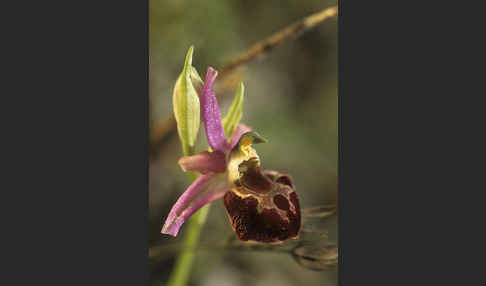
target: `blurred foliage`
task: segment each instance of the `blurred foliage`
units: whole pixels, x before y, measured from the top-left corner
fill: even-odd
[[[242,121],[251,126],[270,141],[255,147],[261,158],[263,168],[289,173],[294,179],[302,207],[307,208],[335,203],[337,192],[338,139],[337,134],[337,20],[332,18],[295,40],[287,42],[271,51],[264,59],[249,63],[237,78],[245,83],[245,98]],[[283,1],[279,0],[261,1],[212,1],[150,0],[149,26],[150,32],[150,120],[151,124],[172,115],[172,89],[183,65],[186,52],[190,45],[194,45],[193,65],[203,77],[208,65],[217,67],[257,41],[295,21],[330,6],[336,5],[336,1]],[[189,285],[262,285],[266,284],[293,285],[336,285],[336,273],[332,271],[316,272],[301,266],[289,255],[285,260],[279,252],[203,251],[198,253]],[[149,232],[150,246],[182,242],[183,235],[174,238],[160,234],[160,229],[172,205],[180,194],[187,188],[187,177],[176,164],[182,152],[177,136],[173,136],[162,147],[156,158],[150,162],[150,185]],[[201,243],[221,243],[234,236],[221,200],[215,201],[201,237]],[[151,266],[152,285],[164,285],[174,262],[174,255],[169,255]],[[324,227],[331,242],[337,243],[337,231],[336,218],[331,218]],[[237,87],[236,83],[220,103],[222,113],[226,114]],[[204,132],[200,132],[195,151],[206,150]],[[332,258],[333,252],[329,251],[321,254]],[[307,248],[298,253],[306,254]],[[184,225],[180,230],[184,235]]]

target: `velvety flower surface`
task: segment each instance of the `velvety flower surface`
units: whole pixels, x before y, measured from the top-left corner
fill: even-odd
[[[274,171],[266,170],[261,174],[265,177],[257,179],[254,183],[259,186],[256,188],[247,182],[225,194],[224,199],[224,203],[234,230],[239,239],[245,241],[251,240],[263,242],[277,242],[292,238],[297,237],[300,227],[301,218],[298,198],[289,176]],[[259,182],[263,178],[268,180],[268,184]],[[268,189],[261,189],[262,186],[268,185]],[[261,175],[256,175],[257,178]]]
[[[183,223],[201,207],[213,201],[224,197],[224,203],[236,234],[242,240],[252,240],[264,242],[277,242],[297,237],[300,227],[300,209],[295,188],[289,176],[273,171],[260,171],[260,158],[251,145],[267,141],[244,124],[238,124],[231,137],[228,141],[224,130],[217,100],[212,86],[217,76],[217,71],[210,67],[207,71],[204,84],[200,98],[201,114],[204,124],[208,143],[212,152],[205,151],[193,156],[187,156],[180,159],[179,164],[184,171],[198,172],[202,175],[191,184],[173,206],[162,229],[162,233],[176,236]]]

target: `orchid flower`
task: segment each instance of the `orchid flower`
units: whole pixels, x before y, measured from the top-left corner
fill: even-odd
[[[197,172],[202,175],[194,181],[179,198],[173,206],[162,229],[162,233],[177,236],[179,229],[186,220],[203,206],[224,197],[224,204],[233,228],[239,239],[244,241],[251,240],[266,242],[278,242],[291,238],[297,238],[301,223],[299,203],[291,177],[271,170],[260,171],[260,158],[251,145],[267,141],[248,126],[240,123],[234,129],[228,141],[223,125],[213,85],[218,73],[210,66],[207,71],[199,99],[201,114],[205,129],[208,144],[211,148],[211,152],[205,151],[193,156],[184,156],[178,162],[184,172]]]

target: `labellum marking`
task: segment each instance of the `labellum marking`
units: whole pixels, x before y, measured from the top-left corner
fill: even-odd
[[[278,173],[274,171],[267,171],[261,172],[258,166],[252,164],[242,176],[244,183],[239,180],[234,183],[235,187],[224,196],[224,203],[234,230],[240,240],[247,241],[251,240],[255,241],[271,243],[277,243],[289,239],[296,238],[300,229],[300,211],[297,196],[294,188],[290,186],[291,182],[290,177]]]

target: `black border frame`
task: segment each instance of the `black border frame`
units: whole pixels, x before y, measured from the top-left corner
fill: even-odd
[[[4,258],[10,261],[6,277],[15,281],[33,279],[33,283],[72,284],[148,285],[147,211],[148,201],[148,1],[116,2],[116,12],[110,2],[84,2],[68,11],[58,12],[64,5],[44,3],[20,8],[12,21],[12,33],[5,35],[4,42],[13,46],[5,53],[13,61],[4,63],[9,76],[4,82],[9,90],[4,92],[5,98],[18,102],[3,106],[16,108],[13,120],[4,120],[10,128],[3,135],[6,153],[5,195],[13,196],[15,200],[5,199],[7,227],[3,232],[8,240]],[[437,262],[417,237],[435,227],[439,219],[427,220],[427,211],[432,212],[424,203],[427,190],[447,190],[446,182],[431,182],[430,175],[441,167],[442,161],[432,161],[411,136],[430,139],[430,114],[421,108],[430,90],[443,97],[449,86],[420,87],[414,79],[434,77],[436,70],[420,68],[429,61],[412,48],[414,43],[425,43],[429,37],[426,20],[414,16],[425,7],[398,7],[398,2],[348,2],[348,18],[344,24],[343,1],[339,0],[339,197],[339,285],[372,284],[396,285],[406,280],[423,279],[424,271],[416,271]],[[425,184],[413,176],[424,174]],[[344,247],[348,254],[343,272]],[[416,91],[421,99],[410,97]],[[435,145],[442,146],[448,142],[440,141]],[[427,150],[435,149],[430,142]],[[434,283],[441,277],[434,276]]]

